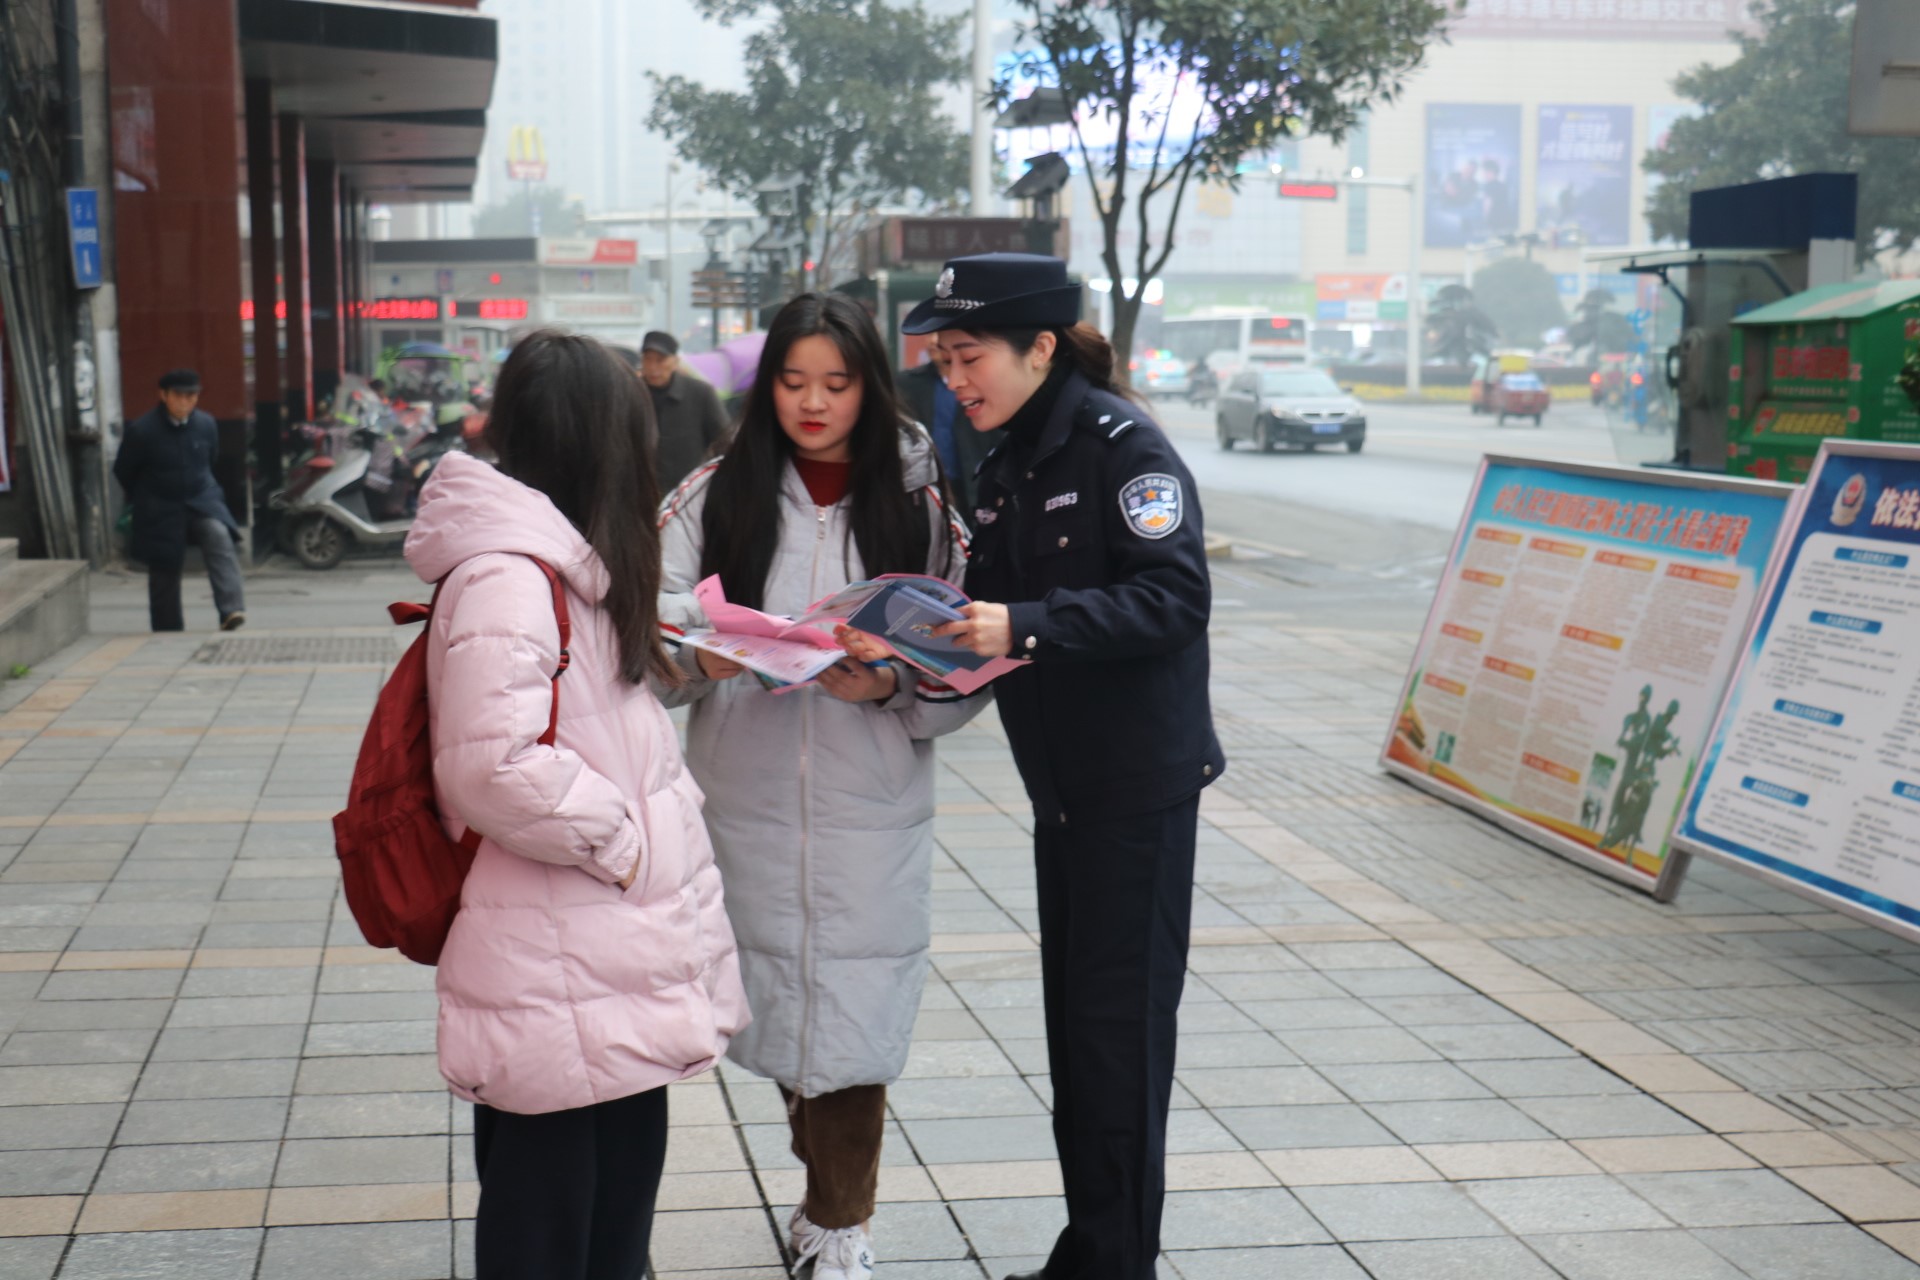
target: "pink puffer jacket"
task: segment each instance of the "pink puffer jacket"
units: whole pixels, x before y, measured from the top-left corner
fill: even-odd
[[[703,796],[686,769],[674,728],[652,691],[620,680],[614,636],[597,606],[607,587],[607,571],[585,540],[546,497],[465,454],[445,457],[424,490],[405,554],[422,580],[442,582],[428,647],[435,791],[451,837],[471,825],[485,833],[438,969],[440,1068],[457,1095],[508,1111],[531,1114],[573,1108],[639,1093],[707,1069],[748,1019],[735,948],[701,811]],[[529,556],[549,563],[566,581],[573,633],[554,747],[537,744],[547,725],[559,646],[550,585]],[[638,862],[631,889],[617,885]]]

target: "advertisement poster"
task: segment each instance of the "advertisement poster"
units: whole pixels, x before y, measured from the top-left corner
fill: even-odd
[[[1374,322],[1379,321],[1404,321],[1406,317],[1407,277],[1403,274],[1321,274],[1315,277],[1317,318],[1322,321]]]
[[[1920,446],[1828,441],[1819,454],[1753,631],[1712,734],[1675,838],[1681,847],[1742,868],[1832,907],[1920,941],[1920,643]]]
[[[1629,106],[1542,105],[1539,109],[1539,137],[1535,185],[1537,230],[1561,238],[1569,231],[1579,231],[1587,246],[1616,246],[1628,243],[1631,212],[1633,108]]]
[[[1461,247],[1517,230],[1520,170],[1520,109],[1517,105],[1431,104],[1427,108],[1427,138],[1425,194],[1425,243],[1428,248]]]
[[[1406,683],[1382,759],[1387,769],[1561,854],[1667,899],[1677,888],[1684,860],[1667,857],[1670,832],[1748,625],[1790,496],[1789,486],[1704,475],[1489,457],[1481,467]]]

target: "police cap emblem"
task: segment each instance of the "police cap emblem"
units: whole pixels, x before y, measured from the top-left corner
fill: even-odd
[[[939,277],[935,286],[934,293],[936,298],[945,299],[951,296],[953,290],[955,275],[953,268],[949,266],[945,268]]]
[[[1139,536],[1150,539],[1164,538],[1179,528],[1184,514],[1180,481],[1168,475],[1150,472],[1125,483],[1119,494],[1120,507],[1129,527]]]

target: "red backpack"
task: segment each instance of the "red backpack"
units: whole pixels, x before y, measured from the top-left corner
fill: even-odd
[[[333,821],[347,904],[369,945],[397,949],[411,960],[430,965],[436,964],[460,904],[461,889],[483,835],[470,827],[458,842],[448,839],[434,798],[427,678],[427,634],[424,629],[404,653],[379,695],[357,759],[346,808]],[[560,641],[560,662],[553,678],[552,712],[539,744],[553,746],[559,709],[559,678],[569,664],[570,623],[562,579],[548,564],[535,561],[550,582]],[[404,602],[389,605],[389,614],[398,626],[427,621],[438,599],[438,588],[428,606]]]

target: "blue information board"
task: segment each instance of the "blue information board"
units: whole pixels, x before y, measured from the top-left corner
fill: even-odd
[[[70,188],[65,192],[74,283],[77,288],[88,289],[100,287],[103,283],[98,198],[98,190],[91,188]]]
[[[1920,447],[1830,439],[1822,447],[1763,597],[1762,608],[1712,733],[1675,837],[1679,847],[1728,863],[1835,909],[1920,941]]]

